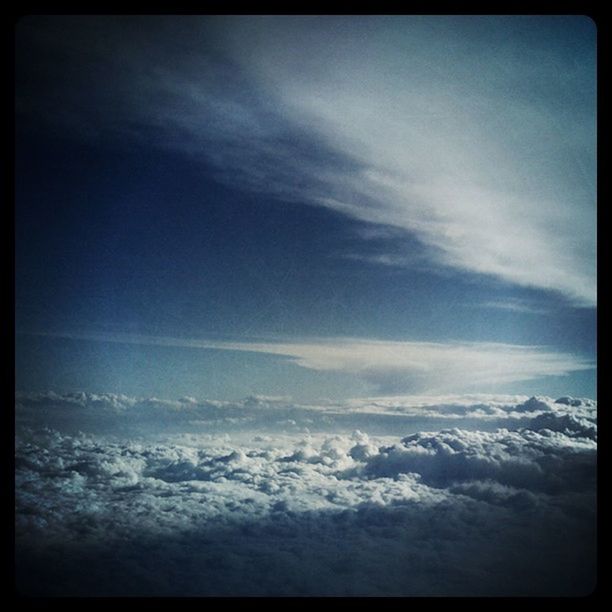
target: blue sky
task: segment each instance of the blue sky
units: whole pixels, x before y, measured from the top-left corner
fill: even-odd
[[[314,399],[409,393],[490,392],[595,396],[596,292],[595,26],[583,17],[30,17],[17,27],[16,258],[16,382],[19,390],[112,392],[175,398],[186,395],[232,399],[252,394]]]

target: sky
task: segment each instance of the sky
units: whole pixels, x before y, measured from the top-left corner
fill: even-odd
[[[15,587],[28,596],[582,596],[597,587],[596,214],[596,28],[587,17],[454,16],[34,16],[21,19],[16,28],[15,275]]]
[[[187,396],[234,400],[248,396],[288,396],[300,401],[425,393],[504,393],[596,398],[596,28],[587,17],[302,16],[23,17],[16,29],[16,153],[15,176],[16,390],[111,393],[171,399]]]

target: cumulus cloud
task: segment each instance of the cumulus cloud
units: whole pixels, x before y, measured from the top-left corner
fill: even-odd
[[[477,432],[468,432],[456,429],[430,434],[417,433],[403,439],[401,444],[381,449],[380,453],[368,459],[365,469],[366,473],[375,477],[386,476],[394,477],[403,473],[418,473],[423,482],[441,488],[463,481],[490,481],[520,489],[569,492],[574,488],[593,488],[595,474],[593,470],[595,449],[590,430],[578,431],[579,442],[568,440],[568,435],[555,436],[553,431],[544,425],[555,425],[555,420],[551,418],[546,424],[535,419],[538,432],[528,429],[517,432],[506,432],[502,430],[493,433]],[[586,479],[578,476],[582,471]],[[546,439],[545,443],[540,442],[542,437]]]
[[[491,399],[491,408],[525,416],[514,429],[470,430],[457,427],[413,433],[402,438],[395,433],[379,436],[348,428],[356,423],[348,421],[335,432],[256,433],[247,422],[241,436],[164,432],[154,436],[144,428],[140,436],[131,435],[118,419],[115,434],[68,433],[48,428],[50,414],[62,404],[77,412],[143,410],[147,403],[122,396],[49,396],[29,394],[18,398],[17,416],[28,406],[38,410],[38,427],[21,427],[16,444],[16,525],[18,587],[27,594],[58,595],[574,595],[587,594],[594,586],[596,439],[596,404],[590,400],[531,398],[512,405]],[[203,409],[204,402],[148,400],[169,411]],[[278,403],[252,398],[241,403],[243,413]],[[455,415],[467,424],[467,405],[456,400]],[[320,407],[321,417],[331,407]]]
[[[127,434],[170,432],[175,433],[222,434],[229,432],[289,433],[345,431],[364,427],[380,435],[397,435],[398,431],[406,433],[458,425],[481,430],[493,430],[500,427],[513,429],[540,424],[544,428],[583,432],[596,431],[597,403],[591,399],[537,397],[496,395],[374,397],[339,401],[328,401],[315,404],[298,404],[287,399],[251,396],[239,401],[198,400],[194,398],[171,400],[152,398],[138,398],[117,394],[64,393],[16,393],[16,423],[18,428],[50,427],[67,432],[111,433],[121,431]]]
[[[394,228],[419,240],[429,261],[518,284],[557,291],[575,303],[592,306],[596,300],[595,239],[595,46],[593,25],[584,17],[279,17],[254,16],[215,18],[39,18],[22,21],[18,32],[18,111],[97,139],[113,136],[139,138],[213,162],[222,179],[287,200],[324,206],[369,223]],[[392,253],[378,258],[389,263]],[[102,86],[112,78],[113,88]]]

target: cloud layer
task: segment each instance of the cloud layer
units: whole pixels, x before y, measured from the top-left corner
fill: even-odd
[[[63,394],[49,393],[17,393],[16,398],[16,423],[19,429],[50,427],[63,432],[115,433],[123,432],[127,435],[170,433],[208,433],[271,432],[276,435],[284,433],[291,435],[313,432],[345,433],[359,427],[383,436],[457,426],[484,431],[501,427],[515,430],[522,427],[533,427],[534,422],[554,431],[563,431],[568,435],[577,430],[583,437],[595,439],[597,402],[588,399],[560,398],[554,401],[545,397],[509,396],[478,394],[471,396],[411,396],[377,397],[310,404],[297,404],[289,398],[253,396],[237,401],[199,400],[187,397],[172,401],[156,398],[138,398],[115,394],[70,393]]]
[[[88,138],[131,137],[213,163],[223,181],[271,194],[278,199],[328,207],[360,221],[392,227],[419,239],[429,262],[522,285],[559,292],[574,303],[593,306],[596,302],[595,169],[595,34],[593,24],[585,17],[453,17],[353,17],[99,18],[36,18],[22,22],[18,50],[18,110]],[[380,261],[401,260],[395,253],[380,253]]]
[[[171,433],[160,421],[157,432],[133,436],[116,416],[114,435],[62,433],[60,421],[55,429],[41,429],[63,405],[77,411],[118,412],[134,410],[144,420],[147,410],[168,413],[232,410],[231,406],[185,399],[176,403],[120,397],[75,394],[67,396],[24,396],[18,399],[17,415],[27,409],[38,410],[37,426],[20,429],[16,450],[16,520],[18,585],[25,593],[51,595],[348,595],[584,595],[594,588],[596,440],[596,404],[589,400],[535,398],[512,404],[500,399],[480,403],[480,414],[501,412],[514,415],[514,429],[465,430],[478,405],[455,397],[453,403],[404,402],[406,411],[453,415],[452,428],[400,436],[379,436],[348,429],[358,421],[338,422],[336,433],[309,433],[296,428],[281,433],[270,426],[264,435],[246,417],[239,433]],[[252,398],[233,408],[233,417],[283,406],[283,399]],[[319,420],[338,412],[338,406],[319,407]],[[305,417],[296,406],[296,419]]]
[[[562,376],[578,371],[595,369],[593,361],[579,356],[552,350],[545,347],[486,342],[451,342],[443,343],[400,341],[386,341],[351,338],[319,338],[299,340],[251,342],[216,341],[118,333],[68,333],[44,333],[36,335],[142,345],[210,349],[262,353],[289,357],[297,366],[318,371],[331,371],[355,375],[373,385],[379,393],[443,393],[480,390],[510,383],[532,380],[547,376]]]

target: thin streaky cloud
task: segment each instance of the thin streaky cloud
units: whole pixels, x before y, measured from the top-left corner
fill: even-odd
[[[502,300],[494,301],[495,300],[480,303],[475,306],[482,308],[504,310],[519,313],[534,314],[541,315],[548,314],[549,311],[543,308],[537,307],[523,301],[515,300]]]
[[[595,100],[595,32],[588,18],[394,17],[253,17],[146,19],[136,41],[131,40],[128,22],[90,19],[66,22],[68,31],[86,25],[95,42],[87,54],[118,77],[113,92],[94,88],[89,109],[108,101],[109,113],[87,117],[78,80],[88,71],[68,35],[61,38],[63,57],[77,66],[76,83],[65,83],[60,96],[70,102],[57,113],[42,109],[50,121],[70,121],[108,134],[127,133],[214,163],[221,179],[284,200],[323,206],[360,221],[395,228],[420,241],[424,253],[435,265],[485,275],[518,285],[553,291],[577,305],[596,305]],[[190,51],[188,59],[171,66],[161,50],[173,57],[173,30],[181,31],[181,44]],[[96,24],[109,26],[115,46],[102,42]],[[37,112],[36,102],[26,97],[17,106],[31,112]]]
[[[445,392],[463,390],[475,390],[479,387],[532,380],[545,376],[563,376],[572,372],[594,369],[592,361],[575,355],[549,350],[544,347],[485,342],[450,342],[444,343],[376,340],[351,338],[317,338],[313,339],[261,342],[235,342],[111,333],[41,333],[35,335],[102,342],[262,353],[290,358],[296,365],[310,370],[339,372],[354,375],[372,384],[381,392]]]

